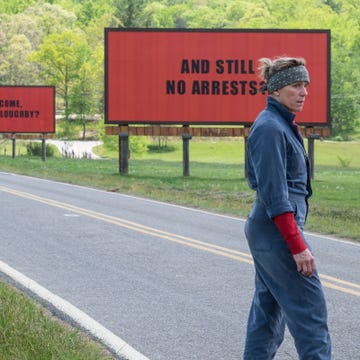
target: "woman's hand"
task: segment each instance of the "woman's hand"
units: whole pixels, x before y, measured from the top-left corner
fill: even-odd
[[[304,275],[305,276],[311,277],[314,273],[316,269],[315,262],[315,260],[309,249],[307,249],[297,254],[293,255],[293,257],[296,263],[297,267],[297,271]]]

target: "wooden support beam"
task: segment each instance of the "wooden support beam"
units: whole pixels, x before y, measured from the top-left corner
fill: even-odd
[[[48,139],[52,139],[56,138],[56,134],[29,134],[9,133],[5,133],[4,135],[3,133],[3,138],[8,139],[13,139],[14,137],[19,140],[29,140]]]
[[[312,136],[317,135],[321,138],[326,138],[330,137],[330,128],[328,127],[304,127],[300,129],[303,136],[304,137],[308,138]]]
[[[248,136],[250,128],[248,127],[211,127],[207,128],[203,127],[191,127],[163,126],[156,126],[152,125],[150,126],[128,126],[126,132],[128,132],[130,136],[178,136],[180,137],[184,134],[188,134],[192,136],[203,137],[235,137]],[[119,135],[120,132],[124,132],[123,126],[105,126],[105,135]]]

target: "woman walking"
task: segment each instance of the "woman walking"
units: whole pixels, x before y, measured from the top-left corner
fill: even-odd
[[[247,144],[247,165],[249,186],[256,191],[256,198],[246,224],[245,232],[255,265],[255,291],[249,315],[244,355],[244,360],[266,360],[273,359],[283,339],[286,324],[294,340],[300,360],[331,360],[331,346],[327,323],[327,309],[321,284],[316,269],[315,260],[303,232],[308,210],[308,199],[312,193],[309,174],[309,164],[305,151],[302,138],[294,121],[296,112],[302,112],[310,81],[304,58],[281,57],[273,60],[266,58],[260,59],[260,76],[264,82],[269,95],[265,109],[258,116],[251,129]]]

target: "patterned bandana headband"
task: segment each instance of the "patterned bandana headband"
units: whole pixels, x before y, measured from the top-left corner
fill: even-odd
[[[270,76],[266,87],[269,93],[270,94],[279,89],[283,87],[297,82],[301,82],[306,81],[304,82],[310,83],[309,74],[307,70],[303,65],[288,68],[280,71]]]

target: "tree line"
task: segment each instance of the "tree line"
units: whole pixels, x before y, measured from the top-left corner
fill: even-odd
[[[22,0],[16,1],[0,0],[0,85],[56,85],[57,106],[64,110],[65,119],[69,119],[70,113],[76,113],[85,121],[87,114],[103,113],[103,95],[104,27],[170,28],[293,29],[331,29],[331,111],[332,135],[348,139],[359,125],[360,117],[360,9],[359,0],[304,0],[300,2],[289,0],[192,0],[53,0]]]

